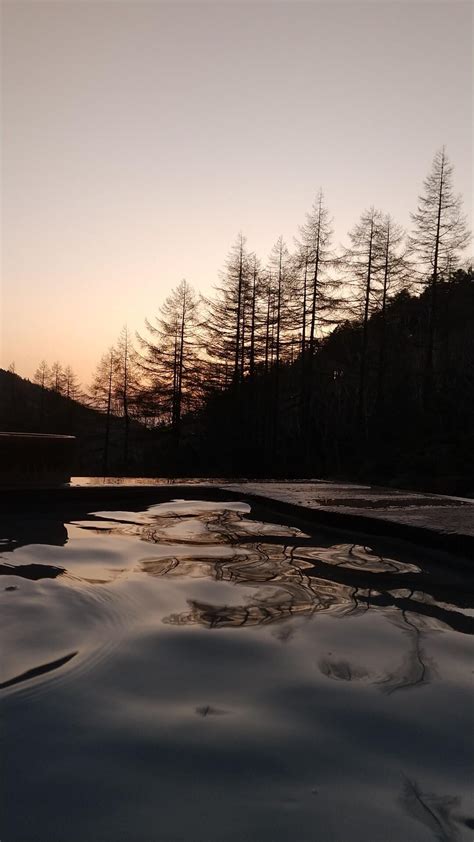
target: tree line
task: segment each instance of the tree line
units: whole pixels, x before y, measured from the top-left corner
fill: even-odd
[[[291,247],[279,236],[265,264],[249,247],[242,233],[232,246],[213,294],[204,298],[185,279],[172,291],[156,315],[133,337],[125,326],[116,344],[102,356],[86,394],[82,392],[70,367],[40,365],[34,379],[40,386],[82,399],[104,416],[103,471],[109,473],[110,425],[121,418],[122,438],[121,470],[129,470],[131,428],[138,423],[154,435],[143,472],[172,472],[298,474],[326,471],[352,474],[383,454],[412,447],[412,439],[426,443],[441,434],[439,412],[452,411],[445,401],[454,381],[445,381],[454,364],[457,376],[472,364],[472,271],[462,257],[470,238],[460,196],[454,192],[452,166],[443,147],[436,153],[407,232],[385,211],[372,207],[364,211],[348,235],[348,246],[334,248],[333,223],[324,195],[320,190]],[[457,400],[474,402],[469,376]],[[412,429],[407,433],[401,415],[409,410]]]

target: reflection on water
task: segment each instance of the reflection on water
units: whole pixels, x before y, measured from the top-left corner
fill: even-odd
[[[439,796],[432,793],[426,793],[422,792],[417,782],[412,780],[405,776],[402,787],[402,792],[400,800],[404,808],[427,828],[431,833],[432,838],[444,842],[455,842],[461,838],[455,815],[459,808],[460,799],[452,796]]]
[[[4,689],[52,671],[61,667],[70,661],[78,652],[74,652],[47,664],[42,664],[27,671],[0,683],[0,689]]]
[[[38,520],[28,514],[0,525],[1,624],[5,649],[0,680],[6,719],[5,755],[8,763],[6,838],[15,842],[64,842],[64,821],[68,822],[67,840],[147,842],[222,842],[332,839],[379,840],[467,839],[473,810],[469,805],[472,725],[471,699],[474,598],[470,577],[419,552],[409,557],[379,545],[348,544],[327,534],[309,535],[290,525],[261,519],[244,502],[172,501],[140,511],[69,512],[60,523],[52,516]],[[59,795],[48,808],[48,786]],[[38,761],[43,767],[40,781],[35,771]]]
[[[55,578],[66,571],[62,568],[55,567],[51,565],[35,564],[18,565],[12,564],[0,564],[0,575],[11,575],[27,579],[34,580],[45,578]]]

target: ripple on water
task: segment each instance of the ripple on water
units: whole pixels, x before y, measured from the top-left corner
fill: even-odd
[[[179,500],[150,507],[145,511],[96,512],[65,523],[28,521],[1,542],[0,595],[3,650],[1,684],[5,720],[4,755],[7,765],[5,839],[21,842],[179,842],[269,842],[326,840],[375,842],[471,839],[474,810],[471,800],[473,583],[415,553],[408,557],[379,547],[345,543],[326,535],[311,536],[292,526],[253,519],[248,504]]]

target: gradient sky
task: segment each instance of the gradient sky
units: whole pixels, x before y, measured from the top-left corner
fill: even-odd
[[[249,247],[265,257],[280,233],[291,243],[321,184],[335,221],[336,243],[341,242],[364,208],[374,203],[406,225],[436,149],[444,143],[455,166],[455,187],[464,194],[466,213],[472,214],[472,4],[460,2],[270,2],[139,2],[64,0],[57,2],[7,0],[2,4],[3,164],[1,366],[15,362],[18,373],[31,377],[41,358],[70,364],[86,382],[100,356],[115,340],[123,324],[140,330],[145,316],[152,317],[168,292],[183,278],[208,293],[239,230],[247,236]]]

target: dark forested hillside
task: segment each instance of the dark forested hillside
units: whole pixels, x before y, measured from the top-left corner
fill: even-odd
[[[474,491],[474,283],[472,272],[457,271],[449,282],[439,282],[434,363],[433,393],[428,407],[424,398],[425,335],[428,328],[429,290],[417,298],[401,291],[388,306],[384,322],[379,311],[368,320],[366,381],[362,417],[359,408],[360,368],[363,327],[362,321],[344,322],[319,344],[310,371],[310,384],[306,383],[308,362],[303,354],[281,366],[278,385],[275,371],[260,370],[256,375],[213,395],[198,416],[186,417],[178,451],[170,449],[168,440],[156,449],[157,465],[171,472],[258,476],[323,476],[357,478],[396,485],[464,493]]]
[[[8,431],[73,435],[77,437],[74,472],[79,475],[97,475],[102,473],[103,461],[105,419],[103,414],[85,405],[50,388],[42,386],[20,377],[15,372],[0,370],[0,431]],[[119,473],[124,469],[122,452],[123,446],[123,420],[113,417],[110,447],[111,455],[110,461],[112,473]],[[137,470],[143,466],[143,446],[142,431],[139,425],[134,425],[129,468]]]
[[[316,345],[309,364],[309,348],[275,367],[256,364],[254,374],[230,381],[226,388],[217,388],[209,381],[205,401],[197,408],[183,414],[178,432],[170,421],[148,430],[135,419],[130,423],[128,463],[123,462],[124,416],[109,416],[109,474],[296,477],[339,477],[463,494],[474,492],[474,279],[472,271],[458,270],[449,280],[438,282],[432,393],[427,405],[424,390],[426,333],[429,325],[430,290],[417,297],[402,290],[387,306],[385,315],[376,310],[368,320],[365,351],[367,355],[362,416],[359,405],[361,356],[363,347],[363,319],[343,322]],[[102,474],[107,415],[23,378],[0,369],[0,430],[75,434],[78,439],[76,473]]]

